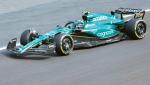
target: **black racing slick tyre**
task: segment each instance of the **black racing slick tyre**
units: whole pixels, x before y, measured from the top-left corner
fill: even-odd
[[[27,29],[29,30],[25,30],[21,35],[20,39],[20,43],[21,45],[25,45],[32,41],[36,38],[38,37],[38,33],[34,30]]]
[[[144,20],[134,19],[129,20],[126,24],[125,27],[126,32],[129,37],[130,38],[135,40],[144,38],[146,33],[146,24]]]
[[[74,45],[72,37],[68,35],[64,34],[60,33],[62,34],[59,34],[55,35],[54,39],[55,47],[55,51],[57,55],[62,56],[68,55],[72,52]]]

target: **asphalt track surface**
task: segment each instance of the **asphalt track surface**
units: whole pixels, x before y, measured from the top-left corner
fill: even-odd
[[[145,38],[141,40],[129,40],[111,44],[97,47],[89,49],[79,50],[75,50],[71,55],[62,57],[54,56],[27,56],[27,58],[22,58],[18,59],[14,57],[14,55],[10,53],[5,50],[0,50],[0,85],[150,85],[150,44],[149,46],[150,38],[150,19],[149,17],[150,13],[147,13],[145,19],[147,23],[147,34]],[[119,7],[123,7],[140,8],[146,9],[150,8],[150,0],[107,0],[103,1],[97,0],[84,0],[80,1],[76,0],[65,0],[57,1],[29,8],[14,12],[3,14],[0,15],[0,47],[6,46],[9,40],[17,36],[19,37],[22,31],[28,28],[33,28],[37,30],[42,33],[44,33],[54,28],[58,24],[66,23],[67,21],[76,19],[80,19],[83,10],[89,10],[94,12],[103,13],[108,13],[113,10]]]
[[[50,3],[57,0],[0,0],[0,13],[7,13],[15,11],[17,11],[27,8],[39,5],[47,3]]]

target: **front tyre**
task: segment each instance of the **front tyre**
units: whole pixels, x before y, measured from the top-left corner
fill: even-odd
[[[126,32],[131,39],[141,39],[145,37],[146,31],[146,24],[144,20],[131,19],[131,20],[126,23],[126,28],[125,26]]]
[[[68,35],[64,34],[57,34],[54,39],[55,45],[55,50],[57,54],[57,55],[62,56],[69,55],[73,49],[74,45],[72,37]]]
[[[20,40],[21,45],[25,45],[32,41],[40,35],[34,30],[27,29],[29,30],[25,30],[21,35]]]

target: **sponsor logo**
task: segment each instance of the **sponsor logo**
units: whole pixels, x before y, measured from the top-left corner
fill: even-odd
[[[95,26],[95,24],[87,24],[86,27],[93,26]]]
[[[113,33],[115,32],[113,30],[109,30],[109,31],[98,33],[97,36],[104,37]]]
[[[93,21],[100,21],[107,20],[107,16],[102,16],[94,18],[93,17]]]

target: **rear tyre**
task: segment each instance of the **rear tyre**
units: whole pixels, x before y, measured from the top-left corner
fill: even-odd
[[[38,33],[34,30],[33,30],[27,29],[29,30],[25,30],[21,35],[20,39],[20,43],[23,45],[25,45],[30,42],[34,40],[34,39],[38,37]]]
[[[125,27],[127,35],[132,39],[141,39],[145,37],[146,31],[146,24],[144,20],[131,19],[131,20],[127,22]]]
[[[55,50],[57,54],[57,55],[62,56],[69,55],[73,49],[74,45],[72,37],[68,35],[64,34],[57,34],[54,39],[55,45]]]

